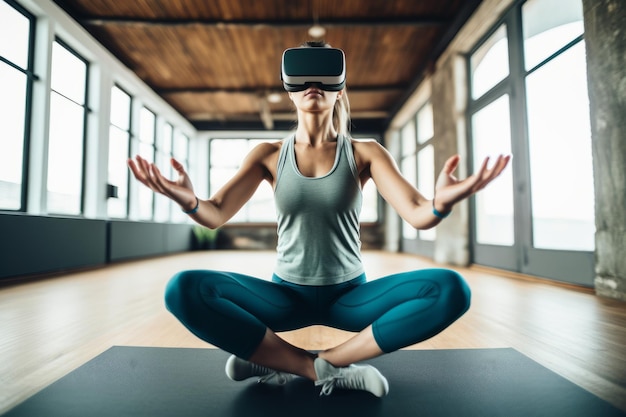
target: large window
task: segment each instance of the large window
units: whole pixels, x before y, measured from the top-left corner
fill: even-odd
[[[157,135],[156,159],[156,163],[159,169],[164,176],[169,179],[173,178],[171,159],[173,156],[173,128],[171,124],[165,123],[161,129],[161,133]],[[171,200],[168,198],[160,194],[155,194],[155,220],[161,222],[171,221],[170,215],[172,207]]]
[[[256,146],[260,143],[267,140],[251,139],[212,139],[210,142],[210,165],[209,169],[210,177],[209,190],[211,195],[218,191],[238,170],[244,157]],[[259,187],[257,191],[244,207],[231,219],[231,222],[237,223],[248,222],[276,222],[276,216],[272,187],[265,181]]]
[[[432,141],[434,137],[433,115],[431,103],[427,101],[417,112],[414,117],[400,131],[401,145],[401,153],[400,168],[403,176],[427,198],[432,199],[434,195],[435,178],[434,147]],[[433,242],[436,237],[436,228],[425,230],[417,230],[406,222],[402,222],[403,250],[431,256],[433,249]]]
[[[87,109],[87,87],[88,67],[87,62],[63,43],[58,40],[53,43],[51,70],[50,124],[49,129],[47,183],[47,209],[49,213],[77,215],[82,213],[84,147]]]
[[[107,212],[109,217],[120,218],[126,218],[128,213],[128,189],[129,169],[127,168],[126,161],[129,155],[129,151],[131,132],[131,97],[127,93],[117,86],[113,86],[111,93],[111,110],[109,136],[108,185],[116,188],[117,196],[109,196],[107,203]]]
[[[477,263],[588,285],[593,284],[594,216],[594,199],[590,128],[586,78],[586,67],[582,5],[580,0],[527,0],[516,4],[503,18],[496,28],[472,51],[468,64],[471,94],[468,103],[474,170],[486,155],[512,152],[515,156],[511,168],[474,198],[474,256]]]
[[[194,173],[194,168],[191,164],[191,160],[189,152],[190,141],[188,137],[179,131],[175,131],[173,138],[173,148],[172,153],[174,158],[183,165],[190,176],[193,171]],[[189,216],[183,213],[179,206],[170,201],[171,218],[173,222],[179,223],[190,222]],[[165,173],[170,173],[170,178],[177,178],[177,174],[174,172],[165,170]]]
[[[138,152],[140,156],[151,162],[155,162],[155,145],[156,123],[156,115],[146,107],[142,107],[140,111],[139,128],[139,147]],[[142,186],[138,188],[138,198],[137,202],[138,208],[138,218],[141,220],[152,220],[153,216],[154,192],[147,187]]]
[[[583,29],[582,5],[580,1],[547,0],[529,0],[523,6],[525,68],[528,72],[526,79],[530,171],[532,194],[533,246],[537,248],[593,251],[595,227],[594,196],[589,109],[586,68],[585,47],[582,41]],[[567,182],[554,175],[555,168],[562,173],[567,173]],[[554,159],[554,155],[558,155],[567,148],[566,157]]]
[[[417,186],[421,193],[427,198],[431,199],[434,197],[435,177],[434,147],[432,141],[434,138],[434,130],[432,104],[428,102],[416,113],[417,135]],[[436,228],[432,228],[427,230],[419,230],[418,235],[419,239],[423,241],[434,241],[436,237]]]
[[[0,139],[0,210],[25,210],[25,158],[28,141],[29,107],[33,77],[32,42],[34,27],[34,18],[24,11],[16,8],[5,2],[0,2],[0,124],[2,128],[2,135]]]
[[[417,187],[417,174],[416,143],[416,136],[415,121],[411,120],[402,128],[400,133],[401,147],[400,169],[405,179],[412,185]],[[418,235],[416,229],[407,222],[403,220],[402,223],[402,238],[406,240],[416,239]]]

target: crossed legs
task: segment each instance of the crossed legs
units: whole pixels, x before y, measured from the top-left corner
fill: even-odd
[[[446,269],[430,269],[402,273],[345,288],[321,312],[312,317],[301,294],[293,291],[293,283],[288,286],[238,274],[214,271],[187,271],[177,274],[169,283],[166,292],[166,306],[190,331],[202,339],[242,358],[265,367],[315,380],[314,359],[319,356],[339,368],[408,346],[433,336],[449,326],[469,308],[470,290],[458,274]],[[357,333],[353,337],[336,347],[314,354],[291,344],[279,337],[275,332],[297,329],[312,324],[323,324]]]

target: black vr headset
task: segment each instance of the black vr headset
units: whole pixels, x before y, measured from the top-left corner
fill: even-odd
[[[323,47],[299,47],[285,50],[282,57],[281,76],[285,90],[292,92],[302,91],[314,84],[318,85],[320,89],[328,91],[339,91],[344,88],[346,79],[346,68],[344,52],[340,49]]]

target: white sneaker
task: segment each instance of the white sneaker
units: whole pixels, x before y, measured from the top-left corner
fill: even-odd
[[[389,388],[386,378],[374,367],[370,365],[351,365],[347,367],[336,367],[321,358],[317,358],[314,362],[315,371],[318,378],[314,385],[322,385],[320,395],[330,395],[335,388],[367,391],[378,397],[382,397],[388,394]]]
[[[226,363],[225,370],[227,376],[234,381],[241,381],[253,377],[259,377],[257,382],[275,386],[284,385],[296,377],[292,374],[276,371],[272,369],[255,364],[232,355],[229,358]]]

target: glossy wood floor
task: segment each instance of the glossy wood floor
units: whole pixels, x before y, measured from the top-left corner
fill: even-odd
[[[163,290],[168,278],[178,270],[200,268],[229,270],[265,277],[271,276],[275,257],[273,252],[216,251],[189,253],[113,265],[100,269],[73,273],[0,288],[0,414],[114,345],[174,347],[208,347],[205,343],[195,338],[166,311],[163,305]],[[478,348],[513,347],[541,364],[626,411],[626,303],[595,296],[590,290],[563,286],[480,268],[457,268],[468,280],[474,294],[471,310],[442,334],[411,348],[416,349]],[[437,266],[416,256],[380,252],[364,252],[364,260],[369,279],[400,271]],[[349,333],[318,326],[282,334],[286,339],[308,349],[323,349],[347,339]]]

